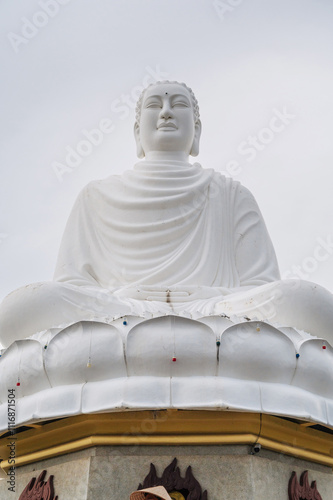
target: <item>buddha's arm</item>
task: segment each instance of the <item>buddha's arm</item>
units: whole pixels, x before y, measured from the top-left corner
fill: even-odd
[[[87,185],[80,193],[75,203],[65,228],[60,248],[54,276],[55,281],[81,286],[100,286],[95,277],[92,265],[94,257],[92,254],[96,244],[96,240],[92,214],[93,207],[91,205],[91,186]]]
[[[253,196],[248,190],[239,184],[236,189],[234,213],[234,247],[236,268],[238,273],[241,287],[253,287],[279,280],[280,276],[275,252],[259,208]]]

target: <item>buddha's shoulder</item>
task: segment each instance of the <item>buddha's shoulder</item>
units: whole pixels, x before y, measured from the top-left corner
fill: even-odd
[[[217,171],[214,171],[213,178],[215,182],[221,185],[230,192],[236,196],[240,198],[254,198],[250,190],[240,182]]]
[[[112,175],[104,179],[100,179],[91,181],[80,191],[79,198],[93,198],[102,194],[103,192],[110,191],[111,188],[117,190],[120,185],[122,184],[121,175]]]

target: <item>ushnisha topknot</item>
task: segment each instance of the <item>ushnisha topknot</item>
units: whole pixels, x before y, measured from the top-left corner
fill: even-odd
[[[199,107],[198,102],[191,88],[189,88],[186,84],[182,82],[172,81],[164,80],[166,81],[159,81],[151,84],[142,91],[137,102],[136,107],[136,116],[135,123],[138,127],[140,123],[141,110],[143,98],[146,90],[153,86],[164,84],[177,84],[183,86],[190,94],[193,106],[194,120],[196,124],[200,118]]]

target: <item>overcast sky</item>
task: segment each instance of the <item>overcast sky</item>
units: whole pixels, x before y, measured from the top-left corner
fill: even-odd
[[[199,102],[203,127],[200,156],[196,159],[205,167],[228,172],[254,192],[275,247],[282,275],[295,276],[295,269],[306,279],[316,282],[333,292],[333,164],[332,160],[333,74],[333,1],[326,0],[194,0],[1,0],[0,5],[1,55],[1,125],[0,300],[11,291],[25,284],[52,279],[57,253],[67,217],[80,190],[90,181],[129,169],[137,161],[133,136],[134,103],[142,85],[157,79],[183,80],[193,89]],[[98,135],[90,132],[97,128],[103,129]]]

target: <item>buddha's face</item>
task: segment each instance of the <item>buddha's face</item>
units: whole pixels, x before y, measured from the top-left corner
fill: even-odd
[[[167,83],[155,85],[148,88],[143,97],[139,127],[135,131],[137,142],[141,146],[145,156],[149,155],[150,152],[180,152],[186,155],[192,154],[193,150],[198,148],[198,144],[200,136],[200,121],[196,124],[194,120],[194,114],[192,100],[190,95],[186,88],[178,84]]]

